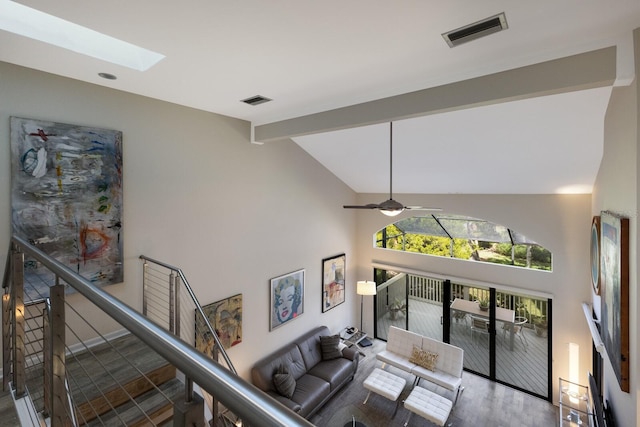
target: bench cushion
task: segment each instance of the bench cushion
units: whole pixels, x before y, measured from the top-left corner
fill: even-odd
[[[442,387],[448,390],[455,391],[461,385],[462,381],[462,377],[456,377],[452,375],[442,371],[438,370],[433,371],[416,365],[412,370],[411,373],[420,378],[429,381]]]
[[[391,365],[407,372],[411,373],[413,369],[417,366],[415,363],[410,362],[408,358],[388,350],[383,350],[376,355],[376,358],[382,362]]]
[[[374,368],[372,372],[363,383],[364,387],[365,388],[378,394],[392,401],[396,401],[406,385],[406,380],[393,374],[378,368]]]
[[[448,418],[452,408],[452,402],[445,398],[421,387],[415,387],[407,398],[404,403],[405,408],[440,426],[444,426]]]
[[[412,354],[413,348],[415,346],[422,348],[422,336],[416,333],[391,326],[389,329],[387,340],[386,350],[390,351],[406,358],[410,358]]]
[[[442,371],[456,377],[462,377],[464,358],[464,351],[462,348],[426,337],[423,337],[422,342],[422,350],[433,352],[439,354],[439,356],[435,366],[437,371]]]

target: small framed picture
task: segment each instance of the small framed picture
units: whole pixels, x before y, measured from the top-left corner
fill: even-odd
[[[243,299],[242,294],[238,294],[231,297],[203,306],[202,309],[210,324],[214,329],[219,338],[225,350],[242,342],[242,303]],[[207,326],[200,313],[196,310],[196,325],[195,329],[196,337],[196,348],[208,355],[211,356],[214,343]]]
[[[345,253],[336,256],[323,259],[322,264],[323,277],[322,280],[322,311],[323,313],[341,304],[345,301],[345,287],[346,257]]]
[[[275,329],[303,314],[304,310],[304,286],[305,270],[302,269],[271,279],[270,284],[270,330]]]

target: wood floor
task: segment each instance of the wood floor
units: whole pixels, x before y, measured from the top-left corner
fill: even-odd
[[[15,427],[20,426],[12,395],[9,391],[0,391],[0,424],[4,427]]]
[[[464,389],[448,421],[455,427],[504,427],[516,425],[520,427],[548,427],[557,425],[558,408],[547,401],[493,382],[464,371],[462,382]],[[380,367],[381,363],[375,359],[375,354],[383,349],[386,344],[379,340],[373,340],[373,346],[360,349],[366,357],[361,357],[358,371],[354,380],[335,396],[318,412],[310,420],[315,426],[328,427],[342,426],[353,417],[368,427],[402,427],[409,416],[409,411],[400,406],[395,417],[391,418],[396,403],[373,393],[365,406],[363,402],[368,392],[362,384],[371,371],[376,367]],[[386,370],[407,379],[407,385],[400,396],[400,401],[407,398],[414,377],[387,365]],[[416,427],[433,427],[433,424],[414,414],[411,418],[409,426]],[[428,384],[423,381],[420,385],[448,398],[453,399],[451,392]]]

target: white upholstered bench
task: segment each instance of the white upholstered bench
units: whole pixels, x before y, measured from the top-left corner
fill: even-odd
[[[408,409],[410,413],[404,425],[406,427],[413,413],[417,414],[431,422],[439,426],[444,426],[448,419],[453,405],[451,401],[439,395],[419,386],[415,386],[404,402],[404,407]]]
[[[413,332],[390,326],[388,333],[386,348],[375,356],[383,363],[382,367],[388,364],[417,376],[415,384],[423,379],[453,392],[454,396],[453,400],[454,405],[462,390],[462,378],[464,354],[463,349]],[[410,361],[414,347],[438,354],[435,370],[429,370]]]
[[[366,404],[371,393],[374,392],[392,401],[396,402],[396,406],[392,418],[394,417],[397,411],[399,404],[398,398],[404,389],[406,383],[405,379],[378,368],[374,368],[372,372],[363,383],[364,387],[370,391],[362,404]]]

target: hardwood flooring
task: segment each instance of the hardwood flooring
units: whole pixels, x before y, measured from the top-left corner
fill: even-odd
[[[558,408],[547,401],[490,381],[476,375],[464,371],[462,384],[465,388],[451,414],[449,420],[453,427],[503,427],[516,425],[520,427],[548,427],[557,425]],[[362,385],[364,380],[375,367],[380,367],[381,363],[375,359],[375,354],[383,349],[386,343],[379,340],[372,340],[373,346],[360,349],[366,356],[360,358],[360,364],[355,379],[335,396],[309,420],[318,427],[327,427],[342,426],[354,417],[369,427],[402,427],[409,416],[409,411],[400,406],[396,415],[392,420],[395,403],[381,396],[372,394],[366,405],[362,404],[368,392]],[[407,379],[407,385],[400,396],[401,401],[408,396],[414,377],[387,365],[386,370]],[[453,400],[452,392],[430,385],[422,380],[420,385]],[[423,418],[413,414],[409,425],[415,427],[434,426]]]
[[[16,427],[20,426],[12,395],[9,391],[0,391],[0,424],[4,427]]]

